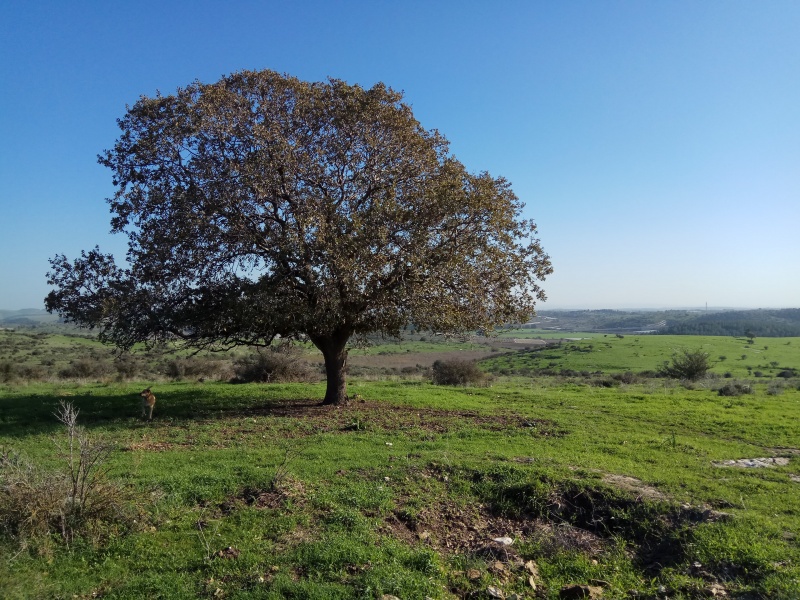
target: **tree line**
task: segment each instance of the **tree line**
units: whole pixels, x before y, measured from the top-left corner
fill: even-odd
[[[729,311],[696,315],[690,318],[681,320],[667,320],[667,327],[659,333],[675,335],[747,336],[750,332],[756,337],[793,337],[800,336],[800,309],[790,309],[768,310]]]

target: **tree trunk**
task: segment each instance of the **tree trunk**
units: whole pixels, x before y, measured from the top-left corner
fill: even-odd
[[[323,338],[312,338],[313,343],[322,352],[325,364],[327,382],[326,393],[322,404],[329,405],[341,405],[347,402],[346,378],[347,372],[347,358],[348,352],[346,345],[350,334],[339,334]]]

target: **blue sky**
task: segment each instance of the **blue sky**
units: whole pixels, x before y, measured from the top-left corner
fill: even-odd
[[[118,135],[116,120],[141,94],[168,93],[197,79],[210,82],[236,70],[268,68],[312,81],[333,77],[368,86],[381,81],[403,92],[425,128],[437,128],[450,140],[452,152],[470,169],[507,177],[537,225],[556,272],[543,283],[549,299],[541,309],[715,306],[740,307],[799,307],[800,297],[800,2],[489,1],[169,2],[48,2],[3,0],[0,13],[0,309],[42,307],[49,258],[62,252],[71,258],[96,245],[123,258],[126,238],[108,235],[110,215],[104,199],[114,194],[110,172],[96,163],[96,155],[113,145]]]

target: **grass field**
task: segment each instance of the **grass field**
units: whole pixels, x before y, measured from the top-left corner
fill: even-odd
[[[135,522],[98,524],[66,546],[58,533],[25,541],[6,536],[0,550],[0,587],[3,598],[338,598],[482,598],[501,593],[507,598],[557,598],[566,585],[580,585],[605,598],[697,598],[725,594],[735,598],[800,598],[800,426],[800,393],[795,386],[770,396],[761,385],[754,394],[726,399],[707,389],[689,389],[663,381],[610,389],[553,379],[500,379],[491,388],[443,388],[418,381],[351,381],[350,390],[358,398],[342,409],[318,405],[324,389],[318,384],[233,385],[222,383],[164,383],[153,388],[159,398],[153,423],[138,420],[138,384],[36,384],[0,387],[0,445],[6,454],[11,447],[45,469],[63,468],[53,440],[64,442],[63,428],[52,415],[60,400],[73,401],[90,438],[116,447],[108,459],[108,480],[127,489],[137,510]],[[789,459],[767,468],[720,467],[724,461],[759,457]],[[638,351],[635,340],[616,338],[601,342]],[[492,540],[505,537],[514,541],[508,546]]]
[[[516,372],[541,369],[570,370],[609,373],[655,371],[676,352],[699,349],[709,354],[713,372],[723,376],[727,372],[733,377],[774,377],[783,370],[800,368],[800,338],[758,338],[751,344],[744,338],[705,336],[677,336],[655,335],[629,336],[568,334],[572,337],[583,339],[564,341],[558,345],[541,348],[524,349],[483,362],[484,367],[493,372]]]

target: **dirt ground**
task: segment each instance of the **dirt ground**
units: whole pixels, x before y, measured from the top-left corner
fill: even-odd
[[[378,355],[358,355],[355,351],[348,356],[348,362],[351,367],[387,368],[394,368],[401,369],[405,367],[431,367],[436,360],[446,361],[457,360],[469,361],[483,359],[492,356],[491,350],[473,350],[433,352],[422,352],[416,353],[412,352]]]

